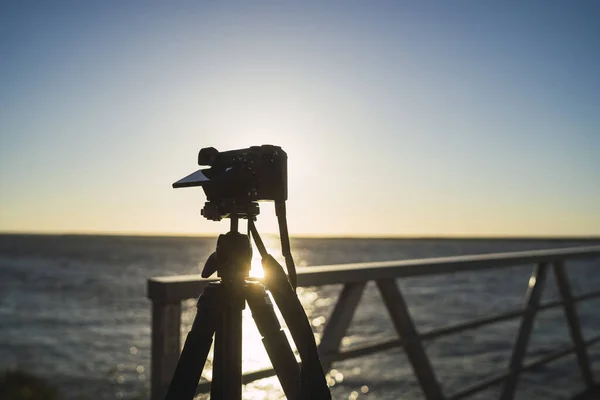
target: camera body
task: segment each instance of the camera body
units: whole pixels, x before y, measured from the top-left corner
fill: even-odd
[[[210,166],[210,168],[199,170],[173,184],[173,188],[201,186],[207,196],[207,200],[219,209],[217,213],[224,217],[230,211],[223,208],[245,206],[256,201],[287,201],[287,154],[281,147],[272,145],[262,145],[242,149],[220,152],[216,149],[211,147],[201,149],[198,156],[198,164],[202,166]]]

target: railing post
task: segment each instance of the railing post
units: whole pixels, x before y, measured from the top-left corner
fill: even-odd
[[[440,387],[428,358],[424,350],[418,333],[415,327],[407,306],[405,301],[394,279],[387,279],[383,280],[378,280],[377,284],[382,296],[383,300],[392,320],[394,326],[404,345],[405,352],[407,356],[423,392],[427,400],[439,400],[444,398]]]
[[[564,264],[562,260],[554,263],[553,267],[559,292],[563,301],[565,314],[569,327],[572,340],[575,347],[575,352],[583,380],[587,387],[590,388],[594,385],[594,380],[592,374],[585,344],[583,340],[579,318],[575,306],[568,278],[564,269]]]
[[[166,394],[171,379],[176,367],[179,358],[180,350],[181,303],[164,304],[154,301],[152,305],[151,368],[151,400],[163,400]]]
[[[547,263],[541,263],[536,265],[530,278],[526,300],[525,308],[519,331],[510,362],[508,375],[505,382],[501,396],[501,400],[508,400],[513,399],[516,388],[523,364],[523,360],[526,353],[527,347],[533,326],[534,320],[541,297],[547,272]]]
[[[321,356],[323,367],[325,371],[329,370],[332,364],[328,359],[329,354],[339,352],[340,344],[353,317],[354,312],[359,302],[367,282],[358,282],[344,285],[343,289],[339,296],[335,306],[325,325],[320,343],[318,349]]]

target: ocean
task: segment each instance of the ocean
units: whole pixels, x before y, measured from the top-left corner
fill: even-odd
[[[146,282],[149,277],[198,273],[217,242],[214,238],[64,235],[0,235],[0,370],[18,368],[46,378],[60,388],[61,399],[123,399],[146,398],[149,388],[151,302],[146,297]],[[418,329],[427,330],[522,306],[532,266],[527,265],[497,270],[398,280]],[[600,241],[554,240],[380,239],[316,239],[294,238],[291,247],[297,264],[302,266],[407,259],[592,245],[598,245]],[[507,368],[518,325],[516,319],[426,342],[425,347],[445,393],[449,394]],[[419,399],[423,397],[403,351],[399,349],[335,364],[329,378],[334,399]],[[519,384],[517,399],[563,399],[584,389],[573,354],[524,374]],[[394,330],[375,287],[369,283],[343,344],[347,347],[395,337]],[[532,359],[570,341],[562,309],[542,311],[536,321],[527,356]],[[299,295],[316,332],[320,332],[340,290],[339,285],[317,288],[301,288]],[[569,273],[575,295],[600,287],[600,260],[576,261]],[[269,365],[249,316],[244,317],[244,367],[249,370]],[[585,337],[592,337],[600,332],[599,301],[591,300],[578,307]],[[245,386],[245,399],[283,398],[274,377]],[[195,300],[184,301],[182,339],[193,321]],[[588,349],[597,376],[600,376],[600,345]],[[543,300],[557,298],[554,278],[550,273]],[[279,257],[277,239],[266,238],[266,245]],[[471,398],[488,399],[498,392],[496,387]]]

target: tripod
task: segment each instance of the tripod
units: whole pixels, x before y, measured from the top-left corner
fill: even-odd
[[[281,266],[267,251],[254,225],[255,214],[250,212],[245,214],[248,220],[248,236],[238,232],[238,215],[232,213],[230,231],[218,237],[216,252],[209,257],[202,273],[206,278],[216,271],[221,280],[207,286],[197,302],[197,314],[187,337],[165,400],[193,400],[214,336],[213,378],[210,391],[212,400],[239,400],[242,395],[242,312],[247,301],[270,360],[287,398],[296,400],[311,399],[332,399],[319,358],[312,330],[302,307]],[[260,282],[249,278],[252,249],[250,243],[250,232],[261,255],[265,274],[264,285]],[[288,326],[302,360],[300,367],[277,318],[267,292],[267,288],[271,293]]]

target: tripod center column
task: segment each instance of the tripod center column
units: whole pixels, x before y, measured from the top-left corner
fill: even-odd
[[[241,399],[242,377],[242,311],[245,307],[244,287],[245,281],[249,274],[252,251],[248,236],[232,231],[219,237],[217,244],[217,258],[218,262],[217,273],[222,280],[223,299],[222,310],[223,310],[221,327],[218,331],[215,350],[219,353],[214,355],[220,359],[217,363],[220,367],[218,373],[222,383],[221,387],[222,399]]]

